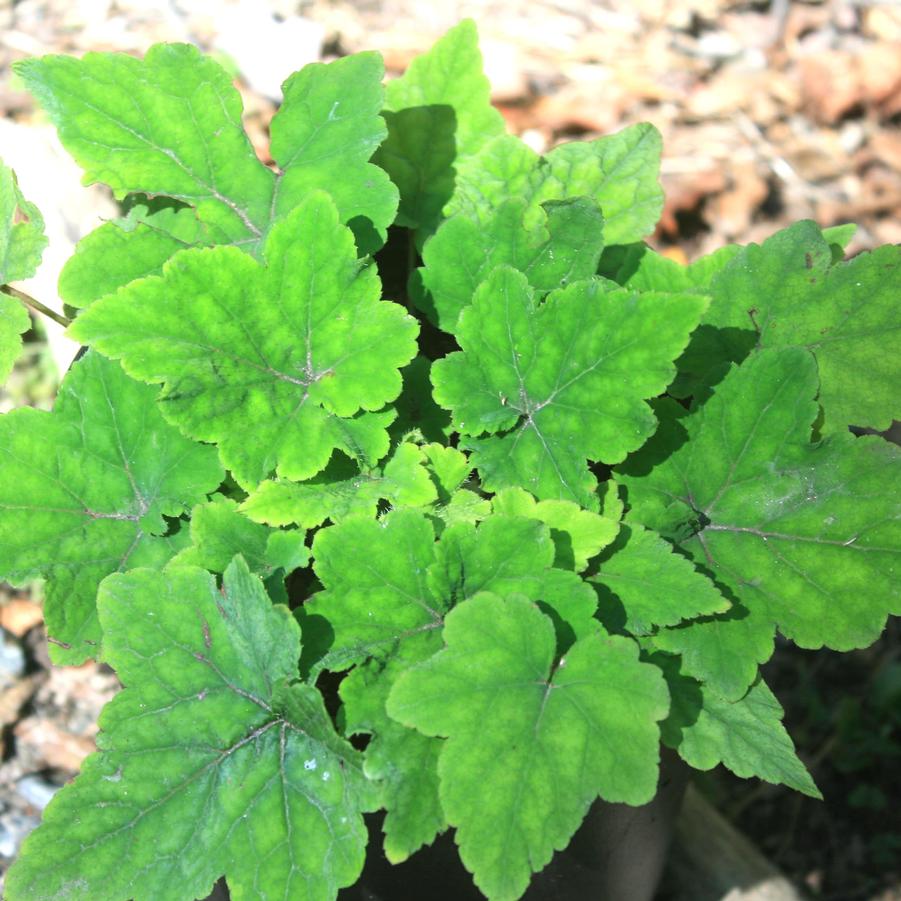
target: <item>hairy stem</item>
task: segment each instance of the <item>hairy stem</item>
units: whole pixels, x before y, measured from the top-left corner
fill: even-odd
[[[25,293],[9,285],[4,285],[0,290],[7,295],[17,298],[33,310],[50,318],[66,329],[71,323],[69,319],[51,309],[36,299]]]

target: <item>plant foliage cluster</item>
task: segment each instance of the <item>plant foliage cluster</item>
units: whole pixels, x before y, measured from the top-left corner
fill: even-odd
[[[304,68],[289,79],[271,128],[272,168],[258,161],[242,128],[240,99],[225,71],[187,45],[156,45],[143,60],[108,53],[26,60],[17,69],[90,181],[110,185],[124,212],[83,238],[60,278],[60,293],[76,315],[68,334],[89,348],[67,375],[52,413],[23,408],[0,417],[0,575],[14,582],[43,577],[52,657],[62,665],[97,657],[115,668],[125,688],[103,711],[97,752],[52,803],[7,878],[8,899],[195,899],[224,874],[234,899],[330,899],[359,876],[366,851],[365,813],[384,808],[384,853],[398,863],[453,826],[461,858],[488,899],[514,899],[569,840],[596,798],[640,806],[656,794],[661,742],[701,771],[722,764],[734,772],[819,795],[781,722],[782,708],[759,674],[778,633],[806,648],[863,648],[900,612],[898,450],[878,436],[856,437],[849,425],[884,429],[899,412],[899,359],[886,344],[898,327],[901,250],[890,246],[843,261],[849,231],[800,222],[757,246],[730,247],[683,268],[643,244],[660,214],[659,133],[645,124],[538,155],[505,129],[489,100],[473,23],[463,22],[385,88],[381,57],[371,52]],[[40,216],[0,170],[0,284],[33,273],[44,244]],[[16,299],[0,296],[0,364],[8,370],[28,319]]]

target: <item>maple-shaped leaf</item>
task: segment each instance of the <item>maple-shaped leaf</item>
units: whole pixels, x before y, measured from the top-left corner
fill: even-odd
[[[645,804],[656,792],[659,752],[659,722],[668,711],[668,691],[658,668],[639,662],[637,645],[629,639],[595,634],[579,640],[557,662],[554,627],[550,619],[526,599],[483,593],[459,605],[446,617],[444,650],[398,677],[386,706],[391,717],[428,735],[447,737],[438,762],[441,805],[455,832],[463,864],[473,873],[476,884],[493,901],[519,898],[527,887],[531,873],[543,869],[555,851],[565,847],[596,797],[633,804]]]
[[[431,443],[423,446],[423,452],[426,459],[426,467],[434,479],[440,500],[446,503],[458,491],[469,478],[472,472],[472,466],[467,455],[456,448],[445,446],[439,443]]]
[[[309,563],[310,553],[305,544],[305,531],[272,529],[252,521],[240,512],[236,501],[219,495],[208,502],[195,506],[191,512],[190,530],[191,544],[179,552],[173,564],[196,566],[218,573],[223,572],[238,553],[243,557],[251,571],[267,577],[280,569],[285,575]]]
[[[653,532],[635,524],[625,523],[615,542],[603,552],[597,564],[598,573],[590,578],[597,585],[600,596],[601,617],[606,622],[612,617],[622,618],[624,627],[634,635],[648,634],[654,626],[667,626],[702,615],[723,612],[732,606],[711,581],[695,568],[691,561],[674,552],[672,546]]]
[[[108,574],[139,566],[162,565],[181,545],[165,536],[168,528],[164,517],[177,517],[218,486],[223,476],[213,448],[188,441],[159,415],[153,390],[128,378],[118,365],[90,352],[73,366],[62,384],[53,413],[23,407],[0,417],[0,539],[3,577],[17,583],[40,576],[47,579],[44,610],[54,659],[61,663],[79,663],[98,652],[100,637],[95,601],[98,583]]]
[[[443,618],[451,600],[434,593],[428,585],[428,573],[435,560],[435,531],[427,518],[413,511],[396,510],[379,521],[358,516],[317,532],[313,546],[315,572],[326,589],[304,604],[307,615],[323,617],[333,638],[324,666],[339,670],[359,661],[365,665],[342,693],[349,705],[348,732],[376,732],[377,737],[366,753],[368,773],[382,783],[386,812],[386,851],[395,860],[403,859],[445,827],[437,798],[436,741],[417,735],[390,721],[384,711],[384,701],[398,674],[406,666],[425,659],[440,648]],[[394,759],[389,767],[385,755],[393,749],[413,753]],[[374,665],[364,663],[370,657]]]
[[[166,265],[162,277],[142,279],[95,303],[78,318],[69,331],[76,338],[119,360],[133,377],[165,385],[159,401],[166,417],[194,438],[218,443],[222,461],[243,487],[252,488],[273,471],[285,478],[306,479],[323,470],[335,448],[374,463],[388,452],[386,426],[393,418],[393,411],[376,412],[401,391],[399,368],[414,357],[418,324],[399,305],[380,301],[380,283],[374,267],[357,259],[352,233],[339,222],[337,210],[326,193],[313,194],[268,234],[263,265],[232,246],[183,252]]]
[[[429,568],[435,561],[435,534],[433,525],[425,516],[415,511],[401,509],[391,512],[380,520],[357,515],[317,532],[313,544],[314,569],[325,590],[304,604],[307,612],[321,615],[328,621],[333,637],[332,649],[363,659],[370,656],[384,657],[405,638],[441,628],[443,614],[448,608],[450,599],[432,591],[428,583]]]
[[[758,246],[753,244],[743,249],[711,283],[712,301],[698,332],[698,342],[715,334],[721,337],[715,348],[707,340],[703,348],[689,348],[695,357],[705,352],[710,364],[738,361],[752,347],[771,348],[799,346],[809,349],[816,358],[820,381],[819,399],[824,411],[823,429],[842,432],[848,424],[886,429],[901,412],[897,386],[901,381],[901,368],[896,355],[885,352],[885,342],[898,333],[897,299],[901,286],[901,249],[889,245],[838,263],[832,247],[815,223],[806,220],[781,231]]]
[[[48,56],[18,62],[15,69],[58,128],[62,143],[85,170],[85,181],[107,183],[119,199],[131,193],[171,198],[194,207],[206,243],[233,244],[255,254],[260,251],[271,228],[316,190],[332,190],[343,222],[353,221],[365,252],[379,247],[397,208],[397,189],[368,159],[387,133],[381,116],[383,64],[377,53],[363,53],[327,64],[308,65],[285,82],[283,103],[271,122],[272,154],[280,169],[275,173],[258,160],[241,124],[242,102],[229,74],[217,63],[187,44],[158,44],[149,49],[143,61],[121,53],[87,53],[83,58]],[[102,239],[81,244],[81,268],[104,267],[103,251],[113,241],[125,246],[130,254],[163,256],[168,241],[143,229],[117,235],[106,225]]]
[[[482,70],[482,60],[475,23],[468,18],[452,28],[427,52],[415,58],[404,74],[387,85],[385,103],[388,136],[376,157],[376,162],[386,170],[401,191],[397,224],[418,230],[421,237],[434,231],[441,218],[443,208],[453,194],[455,184],[471,159],[492,137],[504,133],[504,121],[500,113],[490,105],[490,85]]]
[[[420,304],[428,315],[445,331],[453,332],[461,311],[470,304],[477,288],[496,266],[505,264],[525,274],[531,286],[541,295],[572,282],[588,278],[595,274],[603,242],[603,219],[594,203],[584,198],[562,201],[550,201],[542,207],[547,220],[528,227],[524,221],[526,206],[524,199],[513,197],[502,202],[488,221],[480,224],[460,214],[444,221],[423,249],[424,267],[419,270],[427,295]]]
[[[31,277],[36,271],[47,243],[44,233],[43,219],[37,207],[25,200],[19,189],[14,173],[0,161],[0,286]],[[22,345],[21,335],[30,328],[30,317],[22,304],[5,293],[0,292],[0,383],[5,381],[21,351]]]
[[[305,528],[313,528],[328,519],[336,523],[350,515],[359,514],[374,516],[382,499],[396,506],[417,507],[430,505],[437,500],[437,491],[425,466],[426,460],[422,450],[416,445],[406,442],[399,445],[383,467],[364,471],[346,457],[339,457],[322,473],[303,483],[280,479],[263,481],[243,502],[241,509],[253,521],[277,525],[296,523]]]
[[[444,211],[447,217],[459,212],[482,225],[489,220],[498,206],[509,197],[523,197],[532,216],[538,216],[542,203],[585,196],[599,207],[604,219],[604,241],[607,246],[637,241],[652,232],[663,206],[663,194],[658,178],[662,139],[656,128],[649,124],[638,124],[597,140],[562,144],[542,157],[529,148],[520,138],[504,134],[487,144],[457,176],[454,195]]]
[[[187,44],[158,44],[149,49],[143,61],[125,54],[90,53],[79,59],[69,56],[48,56],[21,61],[15,69],[55,124],[63,144],[85,171],[85,183],[104,182],[121,198],[132,191],[171,197],[196,206],[199,217],[217,230],[225,241],[259,240],[267,223],[275,176],[257,158],[241,124],[242,101],[229,76],[221,66]]]
[[[774,622],[782,633],[804,647],[828,646],[842,651],[868,645],[880,634],[888,614],[901,612],[901,594],[895,574],[901,554],[901,507],[899,451],[881,438],[839,434],[811,444],[811,426],[817,416],[817,366],[811,354],[803,349],[762,350],[731,371],[704,405],[681,421],[689,440],[666,457],[655,452],[654,441],[621,467],[620,480],[626,484],[633,517],[677,541],[748,609],[756,635],[754,644],[768,646]]]
[[[492,500],[492,509],[497,513],[535,519],[545,523],[550,528],[555,544],[555,566],[580,572],[586,568],[590,560],[615,539],[620,529],[619,520],[583,509],[571,501],[553,500],[537,501],[527,492],[517,486],[500,490]]]
[[[73,254],[66,262],[61,272],[58,285],[60,297],[71,306],[83,309],[99,298],[112,293],[136,279],[161,274],[165,263],[178,251],[215,243],[192,209],[186,206],[157,206],[153,208],[143,203],[135,203],[124,217],[103,224],[79,241]]]
[[[679,355],[707,303],[703,297],[685,294],[634,293],[601,280],[580,282],[555,292],[540,304],[523,274],[502,265],[478,289],[473,304],[462,312],[455,333],[462,349],[433,364],[432,375],[437,403],[453,411],[453,423],[464,436],[485,487],[490,491],[513,485],[523,486],[540,499],[567,499],[596,510],[595,481],[586,460],[617,463],[651,436],[657,423],[645,400],[663,392],[675,373],[672,361]]]
[[[398,206],[398,190],[383,170],[369,161],[388,133],[382,116],[384,64],[381,55],[375,52],[362,52],[330,62],[309,64],[290,77],[283,86],[284,99],[271,124],[271,153],[281,170],[275,182],[272,210],[276,220],[286,215],[315,190],[324,189],[329,192],[338,208],[342,222],[350,223],[363,248],[370,251],[383,243],[388,225],[394,221]],[[373,237],[368,235],[364,225],[367,221],[376,233]]]
[[[227,569],[221,593],[210,574],[192,567],[173,567],[164,572],[142,569],[108,578],[101,588],[99,606],[103,626],[105,659],[115,668],[125,688],[101,713],[98,752],[87,759],[75,781],[60,791],[47,808],[43,824],[29,836],[6,882],[9,901],[60,898],[115,901],[176,901],[207,896],[217,878],[225,875],[234,901],[285,898],[326,901],[357,878],[365,858],[366,830],[361,813],[373,807],[373,793],[362,773],[360,755],[336,733],[317,689],[296,681],[300,631],[286,607],[274,606],[240,557]]]
[[[314,569],[325,590],[304,603],[305,616],[328,623],[329,645],[317,667],[341,670],[360,662],[366,672],[354,677],[348,689],[357,708],[369,711],[359,720],[353,710],[353,721],[363,732],[375,727],[373,705],[382,704],[399,672],[439,650],[445,614],[457,603],[486,589],[518,592],[541,602],[553,614],[564,643],[588,631],[596,605],[593,590],[573,573],[552,568],[555,550],[548,528],[540,521],[510,516],[492,515],[478,526],[460,521],[444,529],[437,544],[435,525],[423,512],[398,508],[379,520],[356,516],[317,532],[313,545]],[[439,810],[434,794],[435,776],[399,762],[388,770],[383,749],[410,742],[421,764],[436,753],[398,731],[403,728],[395,723],[373,747],[373,773],[381,772],[388,794],[385,802],[391,822],[386,848],[400,860],[431,839],[441,824],[426,812]],[[421,791],[420,808],[414,800]],[[433,833],[423,833],[428,823]]]
[[[660,725],[663,743],[675,749],[690,766],[702,771],[710,770],[720,763],[741,778],[757,777],[774,784],[783,784],[811,797],[822,799],[822,795],[802,762],[798,759],[791,739],[782,723],[783,709],[762,678],[758,678],[744,696],[730,703],[708,687],[682,675],[674,658],[662,659],[660,654],[652,659],[664,669],[672,699],[671,715]]]

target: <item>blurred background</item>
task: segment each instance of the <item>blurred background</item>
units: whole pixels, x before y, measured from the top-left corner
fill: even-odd
[[[268,161],[267,124],[278,105],[282,79],[306,63],[371,48],[383,52],[390,78],[462,17],[477,20],[494,100],[512,130],[539,152],[572,138],[593,138],[638,121],[651,121],[663,132],[665,210],[650,244],[683,263],[729,242],[757,242],[796,219],[813,218],[823,226],[858,223],[850,254],[901,238],[901,0],[759,0],[470,0],[390,0],[352,3],[330,0],[0,0],[0,157],[16,170],[24,195],[44,212],[50,244],[40,274],[22,287],[57,310],[56,279],[77,240],[117,210],[108,191],[80,185],[80,171],[59,146],[54,131],[10,72],[10,62],[33,55],[101,50],[140,54],[157,41],[188,41],[213,54],[233,73],[244,100],[246,125],[259,157]],[[699,796],[714,805],[686,809],[660,901],[798,901],[899,901],[901,895],[901,654],[897,621],[873,648],[844,655],[781,646],[765,675],[787,710],[787,726],[827,800],[821,803],[763,783],[739,781],[720,769],[696,779]],[[101,665],[52,670],[46,655],[38,585],[19,591],[0,586],[0,872],[9,862],[57,788],[73,776],[93,745],[98,711],[118,688],[114,675]],[[76,349],[53,324],[37,323],[14,374],[0,394],[0,412],[24,404],[48,407]]]

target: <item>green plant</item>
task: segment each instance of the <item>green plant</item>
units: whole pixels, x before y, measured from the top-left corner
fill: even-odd
[[[110,184],[126,211],[82,240],[59,281],[64,300],[78,311],[69,334],[91,348],[65,378],[53,413],[21,409],[0,418],[0,537],[3,575],[13,581],[44,576],[51,652],[59,664],[99,657],[117,670],[125,688],[102,714],[98,753],[54,800],[8,876],[8,898],[191,899],[225,875],[234,898],[328,899],[358,878],[366,848],[365,812],[386,809],[384,851],[397,863],[453,825],[463,861],[489,899],[514,899],[570,838],[596,797],[640,805],[655,795],[661,741],[702,771],[718,765],[818,796],[781,723],[782,708],[758,674],[778,631],[805,647],[858,648],[873,641],[899,605],[898,451],[879,437],[854,437],[848,425],[885,428],[897,410],[898,358],[886,344],[896,324],[901,255],[893,246],[842,261],[850,231],[799,223],[758,246],[731,247],[683,268],[643,245],[660,212],[659,135],[648,125],[537,155],[504,129],[489,101],[472,23],[462,23],[383,91],[381,58],[371,52],[304,68],[285,83],[285,101],[271,124],[273,170],[258,162],[241,127],[239,98],[223,70],[188,46],[155,46],[143,61],[110,53],[28,60],[17,68],[90,180]],[[8,260],[40,253],[40,222],[6,175],[2,223],[29,219],[1,233]]]

